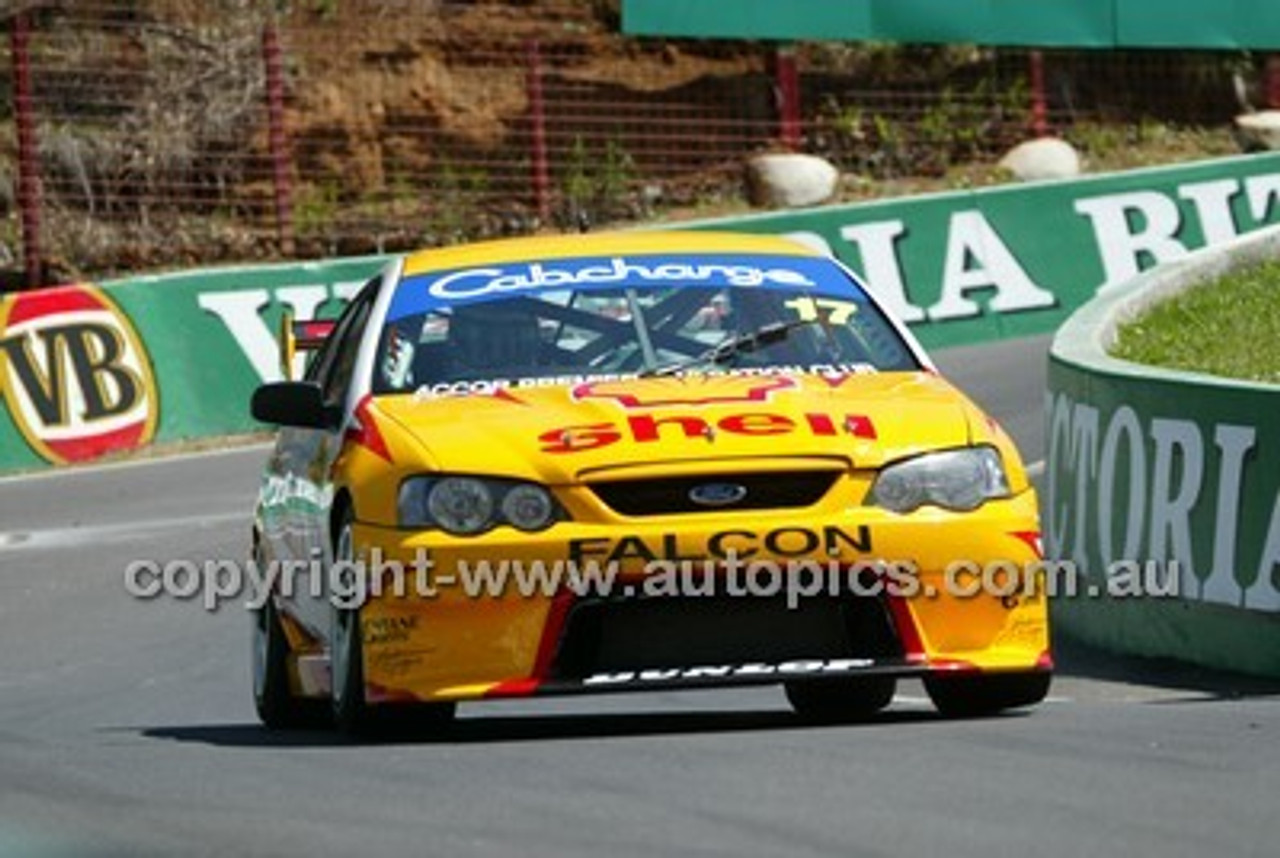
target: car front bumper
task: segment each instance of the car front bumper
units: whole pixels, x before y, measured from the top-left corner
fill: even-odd
[[[361,611],[367,697],[371,703],[763,683],[867,674],[918,675],[933,672],[1051,670],[1046,593],[1039,561],[1035,494],[1029,490],[963,514],[926,507],[904,516],[862,506],[819,518],[784,512],[719,514],[601,524],[564,521],[532,535],[504,527],[470,538],[357,523],[354,533],[358,557],[365,562],[367,595]]]

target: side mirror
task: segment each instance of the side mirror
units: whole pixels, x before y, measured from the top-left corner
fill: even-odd
[[[257,421],[292,427],[322,429],[335,429],[341,419],[341,409],[325,404],[320,386],[313,381],[284,381],[263,384],[254,391],[251,401],[251,414]]]

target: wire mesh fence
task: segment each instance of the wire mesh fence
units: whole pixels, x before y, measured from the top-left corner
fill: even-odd
[[[793,149],[823,155],[866,184],[902,176],[939,176],[958,162],[991,160],[1034,130],[1066,131],[1093,122],[1133,129],[1149,118],[1186,125],[1225,126],[1246,101],[1262,107],[1265,58],[1238,53],[1032,51],[983,48],[705,42],[627,38],[618,33],[617,0],[381,0],[67,0],[10,2],[0,8],[8,36],[0,50],[0,261],[12,285],[217,262],[346,255],[645,218],[673,209],[697,210],[741,200],[743,160],[755,151]]]

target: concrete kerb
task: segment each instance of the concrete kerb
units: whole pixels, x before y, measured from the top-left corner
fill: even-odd
[[[1177,559],[1182,587],[1177,598],[1056,599],[1052,608],[1058,631],[1108,651],[1142,656],[1170,658],[1220,669],[1280,678],[1280,483],[1276,478],[1280,456],[1280,386],[1143,365],[1109,356],[1120,327],[1159,303],[1230,272],[1280,256],[1280,229],[1269,228],[1160,266],[1105,291],[1073,313],[1055,335],[1050,351],[1049,387],[1046,399],[1046,546],[1051,558],[1075,560],[1084,570],[1105,568],[1102,532],[1133,549],[1133,560],[1163,566]]]
[[[1071,315],[1055,334],[1050,351],[1051,358],[1098,373],[1127,378],[1145,378],[1223,388],[1275,391],[1280,389],[1273,385],[1146,365],[1113,357],[1109,353],[1122,326],[1140,317],[1150,308],[1201,284],[1220,278],[1231,271],[1280,257],[1280,227],[1270,227],[1242,236],[1230,242],[1201,249],[1180,260],[1158,266],[1124,283],[1107,288]]]

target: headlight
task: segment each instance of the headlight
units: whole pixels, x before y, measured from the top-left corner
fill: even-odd
[[[525,483],[513,486],[506,493],[501,502],[500,511],[507,522],[522,530],[533,531],[544,529],[551,521],[554,514],[554,504],[548,492],[539,486]]]
[[[988,499],[1009,496],[1010,489],[999,453],[992,447],[981,446],[926,454],[884,468],[876,479],[869,496],[869,503],[900,513],[907,513],[927,503],[962,512],[975,509]]]
[[[473,477],[424,477],[407,478],[401,485],[398,500],[398,519],[401,527],[437,527],[455,535],[475,535],[502,524],[509,524],[526,532],[544,529],[556,520],[559,509],[547,490],[533,483],[495,480]]]
[[[488,486],[479,480],[470,478],[445,478],[436,483],[426,492],[426,507],[429,519],[439,524],[444,530],[460,534],[474,534],[486,529],[492,518],[495,500]]]

